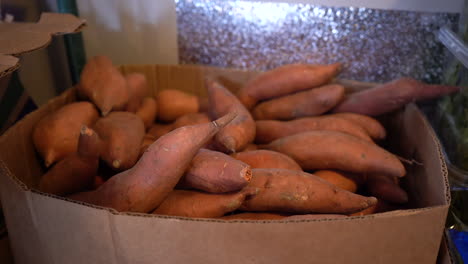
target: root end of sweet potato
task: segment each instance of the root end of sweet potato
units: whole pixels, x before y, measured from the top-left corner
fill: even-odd
[[[84,124],[81,128],[80,133],[81,135],[85,135],[89,136],[93,135],[93,130],[92,130],[86,126]]]
[[[115,160],[112,162],[112,166],[117,169],[121,166],[121,161],[119,160]]]
[[[366,208],[376,205],[378,201],[377,198],[373,197],[368,197],[367,199],[365,208]]]
[[[212,122],[215,126],[221,128],[225,126],[231,122],[237,115],[237,113],[233,112],[231,112],[227,114]]]
[[[241,170],[240,175],[243,178],[248,182],[250,182],[252,178],[252,172],[250,166],[249,167],[245,167],[245,168]]]

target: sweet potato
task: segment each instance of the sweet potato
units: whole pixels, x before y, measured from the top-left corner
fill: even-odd
[[[316,117],[307,117],[289,121],[263,120],[256,120],[256,135],[255,142],[260,144],[269,143],[274,140],[284,137],[308,131],[325,130],[336,131],[343,132],[371,142],[372,140],[364,129],[355,123],[351,121],[341,118],[328,115]]]
[[[331,112],[350,112],[373,116],[378,116],[398,109],[411,102],[436,98],[445,95],[459,91],[461,87],[441,85],[431,85],[409,78],[400,78],[393,81],[377,86],[373,88],[350,94],[338,105]]]
[[[113,65],[110,59],[104,56],[96,56],[91,58],[84,67],[81,74],[80,83],[77,87],[78,94],[83,98],[87,98],[93,102],[101,112],[102,116],[106,116],[111,110],[125,110],[127,104],[129,100],[129,93],[126,81],[124,77]]]
[[[176,190],[172,191],[156,210],[153,211],[154,214],[204,218],[217,218],[222,216],[239,208],[247,195],[252,195],[252,190],[245,189],[239,192],[232,193],[218,194],[206,193],[194,191],[180,190]]]
[[[256,144],[251,143],[249,144],[242,150],[243,152],[257,150],[258,148]]]
[[[367,184],[367,189],[369,193],[376,197],[380,200],[383,200],[391,203],[400,204],[404,204],[408,202],[408,195],[405,190],[402,189],[398,184],[397,179],[392,179],[388,177],[380,175],[374,175],[368,179]]]
[[[356,192],[358,188],[358,184],[359,180],[355,178],[359,176],[348,173],[346,173],[334,170],[318,170],[320,171],[315,171],[313,174],[319,177],[336,186],[341,189],[349,191],[354,193]]]
[[[231,113],[215,121],[208,123],[192,126],[188,126],[177,129],[165,135],[152,144],[134,166],[130,169],[115,175],[104,183],[98,190],[80,193],[70,196],[69,198],[101,206],[113,208],[118,211],[127,211],[147,213],[152,211],[159,206],[176,185],[188,167],[191,161],[201,147],[223,127],[235,117],[235,114]]]
[[[158,120],[165,122],[172,122],[181,116],[191,113],[195,113],[199,111],[199,100],[197,96],[179,90],[171,89],[167,89],[159,92],[156,97],[157,101],[158,109]]]
[[[127,83],[129,98],[126,108],[126,112],[127,111],[135,113],[141,106],[143,102],[144,97],[148,94],[148,86],[147,81],[145,75],[138,73],[131,73],[124,76]]]
[[[337,117],[349,120],[358,124],[364,129],[367,131],[368,135],[372,138],[377,140],[381,140],[385,138],[386,136],[386,131],[384,127],[380,124],[380,122],[373,118],[368,116],[354,113],[334,113],[336,114],[331,114],[331,116]]]
[[[44,117],[35,125],[33,133],[33,142],[36,149],[43,159],[46,167],[48,167],[54,163],[62,159],[69,154],[77,151],[78,141],[80,133],[80,129],[83,125],[87,126],[91,126],[95,123],[99,116],[99,113],[92,103],[88,102],[77,102],[75,103],[67,104],[56,111]]]
[[[312,220],[327,219],[340,218],[344,218],[348,217],[347,215],[337,214],[306,214],[304,215],[294,215],[284,218],[284,220]]]
[[[176,119],[173,124],[172,129],[175,129],[183,126],[200,124],[204,123],[209,122],[211,121],[210,117],[205,113],[190,113],[185,115],[184,115]]]
[[[135,114],[128,112],[112,112],[108,115],[101,118],[95,123],[94,128],[103,141],[103,149],[101,157],[107,164],[109,166],[116,170],[121,171],[131,168],[137,160],[140,152],[140,146],[144,136],[145,132],[143,121]]]
[[[256,150],[252,151],[245,151],[232,154],[231,156],[236,159],[244,162],[250,165],[252,169],[255,168],[273,168],[282,169],[297,170],[302,171],[302,168],[291,158],[281,153],[273,151],[267,150]]]
[[[396,156],[382,148],[372,143],[344,133],[335,131],[310,131],[278,139],[265,146],[263,148],[283,153],[294,159],[304,170],[335,169],[362,174],[380,174],[390,176],[403,177],[406,173],[403,165]]]
[[[98,188],[103,184],[105,183],[105,181],[103,177],[99,175],[96,175],[94,178],[93,183],[93,187],[92,189],[94,190]]]
[[[252,169],[253,177],[248,187],[255,188],[258,190],[257,194],[245,200],[240,209],[246,211],[256,211],[260,212],[264,211],[305,214],[310,213],[345,214],[360,211],[373,205],[378,201],[373,197],[365,197],[341,189],[316,176],[301,171],[278,169]]]
[[[168,124],[154,123],[149,129],[147,133],[148,135],[152,135],[153,137],[157,139],[173,130],[174,125],[173,124],[173,123]]]
[[[364,210],[354,213],[353,213],[348,216],[363,216],[378,213],[390,211],[400,209],[402,209],[392,204],[390,204],[380,199],[379,198],[377,204],[374,205]]]
[[[79,139],[77,152],[70,154],[55,165],[41,177],[39,184],[39,190],[56,195],[66,195],[84,190],[92,186],[97,173],[100,153],[100,140],[95,132],[84,125],[81,129]]]
[[[141,105],[136,112],[136,115],[140,117],[142,120],[146,129],[147,129],[152,126],[156,118],[157,114],[157,106],[156,101],[154,98],[150,97],[146,97],[142,100]]]
[[[279,214],[269,213],[256,213],[249,212],[245,213],[241,213],[223,216],[219,219],[226,220],[278,220],[286,218],[287,216]]]
[[[157,138],[149,134],[146,134],[143,138],[143,140],[140,146],[140,158],[149,146],[157,140]]]
[[[237,95],[242,103],[250,110],[260,101],[282,96],[296,92],[320,86],[325,84],[334,78],[340,70],[342,64],[336,63],[335,64],[325,65],[292,64],[279,67],[261,74],[251,80],[243,87],[239,91]]]
[[[183,188],[196,189],[211,193],[223,193],[239,191],[247,185],[250,181],[252,176],[250,166],[223,153],[204,149],[200,149],[199,151],[192,161],[187,171],[180,181],[177,187]]]
[[[338,104],[344,97],[344,92],[345,90],[343,86],[336,84],[331,84],[316,88],[315,88],[270,100],[259,103],[252,111],[252,116],[257,120],[289,120],[302,117],[316,116],[324,113],[328,111]]]
[[[243,149],[255,139],[255,123],[250,113],[231,92],[219,83],[211,79],[206,79],[206,85],[208,92],[208,96],[211,109],[211,114],[215,119],[229,112],[233,112],[237,113],[237,117],[228,125],[221,130],[215,137],[215,142],[218,148],[223,152],[232,153]]]

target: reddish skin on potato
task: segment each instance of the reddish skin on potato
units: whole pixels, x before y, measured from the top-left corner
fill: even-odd
[[[207,113],[190,113],[177,118],[174,122],[172,128],[175,129],[183,126],[200,124],[208,122],[212,121],[211,120]]]
[[[227,89],[219,83],[213,80],[207,79],[205,83],[207,88],[210,106],[211,106],[211,114],[215,119],[229,112],[233,112],[237,113],[237,117],[217,134],[215,138],[215,143],[221,152],[231,153],[242,150],[250,143],[252,143],[255,137],[255,123],[250,113],[234,95]]]
[[[373,139],[380,140],[384,139],[386,136],[386,131],[384,127],[382,126],[380,122],[373,118],[368,116],[354,113],[336,113],[334,114],[330,114],[330,116],[332,116],[342,118],[353,122],[356,123],[366,130],[369,136],[371,136]]]
[[[154,123],[149,129],[147,133],[148,135],[152,135],[153,137],[157,139],[173,130],[173,123],[168,124]]]
[[[126,111],[135,113],[141,106],[143,99],[148,93],[148,86],[146,76],[140,73],[132,73],[125,75],[129,95],[129,99],[128,103],[126,107]]]
[[[103,147],[101,157],[107,164],[115,170],[122,171],[131,168],[136,162],[139,156],[141,143],[145,134],[145,131],[143,121],[136,115],[129,112],[112,112],[105,117],[101,118],[95,123],[94,128],[102,140]]]
[[[349,173],[345,173],[334,170],[318,170],[320,171],[315,171],[313,174],[319,177],[336,186],[341,189],[349,191],[354,193],[357,191],[358,187],[357,175],[353,175]]]
[[[99,117],[99,113],[92,103],[88,102],[77,102],[65,105],[56,111],[44,117],[35,125],[33,133],[33,142],[36,149],[44,160],[45,166],[48,167],[54,163],[64,158],[68,155],[77,151],[78,141],[80,134],[80,128],[83,126],[92,126]]]
[[[391,203],[400,204],[404,204],[408,202],[408,195],[405,190],[400,187],[397,182],[393,180],[389,177],[378,175],[374,175],[368,179],[367,184],[367,188],[370,194],[376,197],[380,200],[383,200]]]
[[[142,99],[141,105],[138,109],[135,114],[141,118],[144,124],[146,129],[147,129],[152,126],[156,118],[157,114],[157,106],[156,101],[154,98],[150,97],[146,97]]]
[[[366,209],[349,215],[350,216],[363,216],[378,213],[384,212],[401,209],[396,206],[392,204],[390,204],[380,199],[379,198],[377,204]]]
[[[297,170],[302,171],[302,169],[298,163],[288,156],[278,152],[267,150],[256,150],[252,151],[245,151],[232,154],[230,155],[236,159],[244,162],[250,165],[252,169],[257,168],[271,168],[282,169]]]
[[[165,135],[152,144],[134,166],[130,169],[115,175],[104,183],[101,187],[96,190],[88,192],[80,193],[70,196],[69,198],[100,206],[113,208],[118,211],[127,211],[147,213],[152,211],[159,206],[176,185],[188,167],[191,161],[201,147],[223,127],[235,117],[235,114],[231,113],[215,121],[204,124],[179,128]]]
[[[304,215],[294,215],[286,217],[284,220],[312,220],[327,219],[340,218],[344,218],[348,217],[347,215],[335,214],[306,214]]]
[[[249,212],[245,213],[241,213],[223,216],[219,219],[226,220],[278,220],[286,218],[287,216],[279,214],[269,213],[256,213]]]
[[[181,116],[191,113],[195,113],[199,111],[199,98],[196,96],[179,90],[171,89],[167,89],[159,92],[156,97],[158,108],[158,120],[165,122],[172,122]]]
[[[337,131],[346,133],[370,142],[372,142],[372,140],[365,130],[357,124],[351,121],[341,118],[328,115],[313,117],[307,117],[289,121],[263,120],[256,120],[256,136],[255,141],[256,143],[265,144],[280,138],[300,133],[309,131],[324,130]]]
[[[92,191],[93,190],[94,190],[98,188],[103,184],[105,183],[105,181],[103,177],[98,175],[97,174],[94,178]]]
[[[256,150],[258,150],[258,148],[256,144],[251,143],[247,145],[242,151],[243,152],[251,151]]]
[[[139,156],[143,155],[143,153],[147,150],[149,146],[157,140],[158,139],[149,134],[146,134],[144,137],[140,147],[140,154]]]
[[[332,110],[332,112],[350,112],[373,116],[378,116],[398,109],[411,102],[436,98],[456,92],[460,91],[460,87],[441,85],[431,85],[409,78],[401,78],[396,80],[365,90],[351,94],[344,99],[341,103]]]
[[[390,176],[403,177],[406,173],[404,166],[396,156],[382,148],[372,143],[347,134],[335,131],[310,131],[278,139],[263,148],[283,153],[294,159],[304,170],[335,169],[362,174],[380,174]]]
[[[345,88],[341,85],[335,84],[331,84],[316,88],[310,89],[305,91],[299,92],[259,103],[252,111],[252,116],[257,120],[289,120],[302,117],[317,116],[322,114],[328,111],[338,104],[344,97]]]
[[[377,199],[373,197],[364,197],[341,189],[314,175],[300,171],[279,169],[252,169],[253,177],[248,187],[257,188],[258,193],[254,196],[245,200],[240,209],[244,211],[249,211],[260,212],[267,211],[304,214],[311,213],[343,214],[356,212],[368,208],[376,203]]]
[[[260,101],[283,96],[296,92],[320,86],[325,84],[332,80],[337,75],[341,68],[341,64],[335,63],[336,64],[324,65],[292,64],[282,66],[272,70],[262,73],[250,81],[243,87],[239,91],[237,95],[240,101],[245,105],[247,109],[251,109]]]
[[[223,153],[204,149],[200,149],[196,156],[193,159],[187,171],[178,184],[177,187],[190,189],[195,189],[211,193],[220,193],[235,192],[240,190],[246,186],[250,181],[252,176],[250,166]]]
[[[129,93],[126,80],[124,77],[112,63],[110,59],[104,56],[95,56],[86,63],[81,74],[80,83],[77,87],[77,91],[81,97],[88,98],[94,103],[101,112],[102,116],[106,116],[111,111],[124,110],[129,100]]]
[[[39,190],[56,195],[67,195],[85,190],[93,185],[94,179],[97,173],[100,151],[100,140],[95,132],[85,126],[83,126],[80,132],[78,147],[77,152],[69,155],[60,161],[42,176],[39,183]]]
[[[152,212],[153,214],[203,218],[217,218],[236,210],[241,206],[247,195],[252,195],[252,190],[245,189],[239,192],[232,193],[218,194],[206,193],[194,191],[180,190],[176,190],[172,191],[156,210]]]

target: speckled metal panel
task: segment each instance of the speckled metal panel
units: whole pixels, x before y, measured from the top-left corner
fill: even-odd
[[[435,39],[435,33],[441,26],[448,25],[453,28],[458,20],[457,14],[398,11],[348,7],[325,7],[308,4],[274,3],[227,0],[176,0],[178,31],[178,39],[180,62],[184,64],[199,64],[223,67],[263,70],[270,69],[284,64],[301,62],[312,63],[323,63],[342,62],[345,68],[339,77],[364,81],[383,82],[402,76],[409,76],[430,82],[439,82],[442,75],[445,56],[441,44]]]

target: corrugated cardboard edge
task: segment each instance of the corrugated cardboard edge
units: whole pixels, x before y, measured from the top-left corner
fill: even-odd
[[[7,55],[19,55],[24,53],[31,52],[45,47],[51,42],[53,35],[59,35],[79,32],[86,24],[85,20],[81,19],[71,14],[43,13],[37,23],[4,23],[0,25],[0,77],[8,74],[19,68],[18,59]]]

